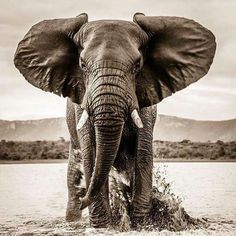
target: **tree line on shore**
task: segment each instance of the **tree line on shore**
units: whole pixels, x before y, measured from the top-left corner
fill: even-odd
[[[153,144],[154,158],[158,160],[179,160],[177,161],[186,160],[194,160],[198,161],[205,160],[221,160],[236,161],[236,141],[230,142],[216,141],[218,142],[192,142],[188,140],[184,140],[180,142],[158,141],[154,141]],[[56,141],[12,141],[0,140],[0,160],[3,161],[18,160],[16,161],[25,160],[47,160],[66,159],[68,158],[69,142],[64,140],[64,138],[60,138],[60,140]]]

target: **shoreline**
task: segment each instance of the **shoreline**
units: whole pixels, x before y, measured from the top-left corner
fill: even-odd
[[[66,163],[69,161],[66,159],[52,159],[42,160],[38,159],[36,160],[19,160],[21,161],[13,160],[0,160],[0,165],[9,164],[47,164]],[[206,160],[200,159],[195,160],[191,159],[184,159],[186,160],[175,158],[177,159],[156,159],[152,160],[155,162],[166,163],[180,163],[185,162],[194,163],[199,163],[203,162],[210,163],[210,162],[214,163],[218,162],[220,163],[224,162],[231,163],[236,162],[236,160],[216,160],[204,159]]]
[[[49,164],[62,163],[66,163],[69,161],[66,159],[51,159],[43,160],[38,159],[34,160],[20,160],[16,161],[12,160],[0,160],[0,165],[3,164]]]

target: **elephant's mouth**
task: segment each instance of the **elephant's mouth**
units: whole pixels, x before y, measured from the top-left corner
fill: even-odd
[[[125,72],[119,69],[109,68],[106,67],[95,70],[96,76],[91,84],[85,107],[76,129],[81,129],[86,122],[89,116],[91,116],[94,124],[96,148],[96,155],[95,164],[89,186],[87,186],[87,192],[84,198],[81,199],[81,204],[80,209],[83,209],[92,203],[100,195],[102,187],[107,180],[109,173],[117,154],[120,143],[124,124],[128,114],[133,118],[133,119],[138,128],[142,128],[143,126],[141,119],[138,114],[138,108],[136,96],[128,82],[130,80]]]

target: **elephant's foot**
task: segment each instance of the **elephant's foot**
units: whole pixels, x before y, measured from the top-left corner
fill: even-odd
[[[67,204],[66,215],[66,221],[71,222],[77,221],[81,219],[82,213],[83,212],[79,209],[80,205],[80,201],[77,197],[77,199],[69,199]]]
[[[95,214],[91,215],[90,213],[90,223],[91,227],[96,228],[110,228],[111,226],[111,219],[110,214],[108,214],[105,210],[105,208],[102,213],[104,214],[94,215]]]
[[[91,215],[90,218],[90,223],[91,227],[98,228],[110,228],[111,226],[111,218],[110,214],[104,212],[106,211],[104,209],[103,213],[106,213],[101,215],[100,214],[98,215]]]
[[[71,191],[70,190],[72,189],[67,189],[69,190],[69,195],[66,212],[66,221],[73,222],[73,221],[77,221],[81,218],[82,214],[82,211],[80,210],[81,202],[80,198],[85,196],[86,190],[85,188],[81,187],[77,187]],[[75,189],[77,191],[74,191]]]
[[[90,219],[90,223],[91,227],[96,228],[111,228],[111,224],[110,219],[104,219],[106,220],[92,221]]]
[[[142,228],[151,224],[151,221],[149,213],[148,215],[138,216],[133,216],[131,221],[132,227],[133,228]]]
[[[111,226],[111,211],[108,203],[107,200],[100,198],[99,199],[91,204],[89,208],[90,212],[90,223],[91,227],[98,228],[110,228]]]
[[[147,226],[151,224],[150,209],[150,208],[149,204],[143,204],[139,203],[141,204],[137,206],[138,205],[133,206],[133,210],[131,214],[131,226],[134,228],[145,228],[145,226]]]

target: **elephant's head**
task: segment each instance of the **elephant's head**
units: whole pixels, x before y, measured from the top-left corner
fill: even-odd
[[[86,195],[82,200],[81,209],[86,207],[95,200],[107,178],[117,153],[125,120],[131,116],[138,128],[142,128],[142,122],[138,114],[139,109],[150,106],[159,102],[164,98],[182,89],[201,78],[208,72],[214,56],[216,46],[213,34],[205,28],[192,20],[176,17],[149,17],[138,13],[134,15],[134,22],[111,20],[106,20],[87,22],[87,14],[82,14],[74,18],[42,21],[31,28],[24,38],[19,44],[15,56],[15,65],[29,82],[40,89],[70,98],[74,102],[81,105],[84,110],[77,128],[81,128],[89,115],[94,125],[96,141],[96,158],[94,171]]]

